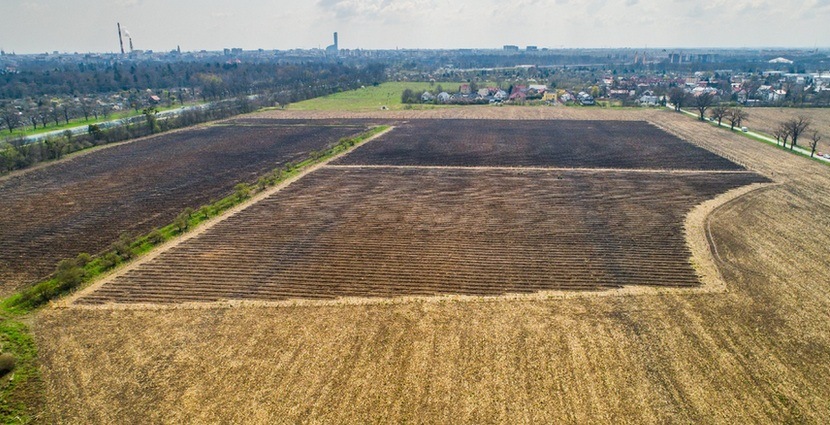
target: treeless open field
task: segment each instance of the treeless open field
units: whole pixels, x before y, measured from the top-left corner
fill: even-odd
[[[79,300],[83,303],[197,302],[230,299],[279,300],[295,298],[379,297],[424,295],[498,295],[558,289],[597,289],[629,285],[692,286],[698,282],[682,232],[683,218],[694,205],[730,189],[767,180],[753,173],[711,173],[677,174],[660,173],[525,171],[403,168],[329,168],[314,172],[293,185],[108,284]]]
[[[479,166],[525,167],[708,170],[740,170],[740,166],[669,134],[643,121],[527,120],[521,121],[499,120],[443,120],[415,119],[396,127],[395,131],[370,144],[365,145],[339,160],[334,164],[359,165]]]
[[[799,137],[799,146],[809,149],[809,142],[814,129],[824,138],[819,143],[817,150],[826,153],[830,152],[830,108],[782,108],[764,107],[762,108],[747,108],[746,110],[749,114],[749,119],[747,125],[754,129],[765,133],[771,135],[780,123],[788,119],[802,115],[808,117],[812,122],[806,135]]]
[[[830,179],[827,167],[673,113],[652,111],[555,110],[539,108],[501,108],[497,117],[546,114],[574,119],[645,119],[684,139],[734,159],[777,182],[718,207],[700,231],[708,230],[726,292],[693,294],[673,291],[641,296],[580,296],[516,300],[510,297],[412,302],[402,301],[263,307],[108,309],[67,308],[44,310],[33,323],[43,367],[47,406],[43,421],[57,423],[283,423],[290,422],[369,423],[409,422],[433,423],[828,423],[830,414],[830,283],[828,279],[830,235]],[[487,110],[451,111],[454,118]]]
[[[289,162],[304,159],[310,151],[324,149],[341,138],[361,132],[368,126],[366,122],[356,121],[346,125],[339,121],[309,122],[242,119],[148,138],[73,157],[43,167],[0,178],[0,246],[0,294],[43,278],[52,272],[59,260],[76,256],[79,252],[98,253],[106,249],[123,232],[142,234],[168,223],[186,207],[197,207],[229,194],[236,183],[255,181],[258,176]]]

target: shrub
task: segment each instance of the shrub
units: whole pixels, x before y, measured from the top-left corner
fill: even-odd
[[[234,188],[236,196],[238,200],[242,200],[248,198],[251,193],[251,186],[245,183],[238,183]]]
[[[86,253],[80,253],[76,258],[76,264],[80,267],[84,267],[92,261],[92,258],[90,254]]]
[[[132,248],[131,250],[132,239],[128,233],[122,233],[117,241],[113,244],[112,248],[117,254],[117,255],[123,259],[128,259],[132,257]]]
[[[16,364],[16,358],[12,354],[8,353],[3,353],[0,357],[0,377],[5,375],[13,370]]]
[[[100,264],[103,269],[108,269],[116,265],[119,261],[119,257],[116,252],[110,251],[105,254],[100,260]]]
[[[148,234],[147,239],[151,244],[156,245],[157,245],[164,241],[164,237],[158,229],[154,229],[153,231]]]
[[[71,289],[80,284],[84,276],[84,271],[82,267],[79,267],[75,260],[63,260],[58,263],[56,274],[56,278],[58,282],[58,288],[61,290]]]

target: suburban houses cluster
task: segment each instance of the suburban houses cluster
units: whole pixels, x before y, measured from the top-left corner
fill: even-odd
[[[459,104],[490,104],[507,102],[512,103],[520,103],[531,100],[547,102],[554,101],[555,93],[550,92],[548,86],[543,84],[512,85],[505,89],[494,87],[477,88],[475,84],[461,84],[454,94],[440,89],[433,91],[425,91],[420,97],[422,103]]]

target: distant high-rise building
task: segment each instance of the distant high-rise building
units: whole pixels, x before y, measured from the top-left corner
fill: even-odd
[[[335,32],[333,34],[333,38],[334,44],[327,47],[326,50],[329,53],[334,53],[334,54],[338,53],[339,49],[338,38],[338,34],[339,33]]]
[[[519,50],[519,46],[515,45],[504,45],[503,49],[505,50],[503,51],[518,52]]]

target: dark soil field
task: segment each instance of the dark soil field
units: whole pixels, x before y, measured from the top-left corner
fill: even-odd
[[[40,280],[51,273],[59,260],[72,257],[81,252],[97,253],[107,248],[123,232],[142,234],[169,222],[186,207],[197,207],[229,194],[236,183],[255,181],[258,176],[286,163],[303,159],[313,150],[322,150],[344,137],[363,132],[369,121],[354,121],[344,126],[342,121],[257,120],[244,119],[160,136],[112,147],[72,158],[38,169],[0,179],[0,277],[0,293]]]
[[[740,170],[740,166],[671,135],[644,121],[585,121],[563,120],[529,121],[503,120],[436,120],[416,119],[397,127],[394,132],[370,144],[363,146],[342,159],[337,164],[362,165],[475,166],[650,169],[714,170]]]
[[[446,294],[495,295],[562,289],[599,289],[626,285],[695,286],[699,280],[691,266],[682,228],[685,215],[693,206],[730,189],[766,179],[750,172],[712,173],[617,172],[453,169],[359,168],[328,167],[315,172],[273,196],[258,203],[81,299],[80,303],[213,301],[225,299],[279,300],[293,298],[379,297]]]

